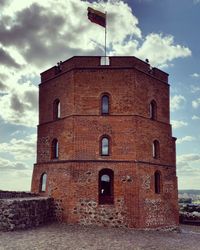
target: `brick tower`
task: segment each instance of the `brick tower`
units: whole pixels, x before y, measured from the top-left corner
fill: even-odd
[[[177,188],[175,139],[172,135],[169,114],[169,93],[168,74],[156,68],[151,68],[149,64],[134,57],[109,57],[109,65],[101,65],[101,57],[74,57],[49,69],[41,74],[41,83],[39,87],[39,117],[37,151],[37,162],[34,166],[32,182],[32,192],[38,192],[42,195],[53,197],[55,201],[57,217],[62,221],[69,223],[92,224],[106,226],[141,228],[177,227],[178,223]]]

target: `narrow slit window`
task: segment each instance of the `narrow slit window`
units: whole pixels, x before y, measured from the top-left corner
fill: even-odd
[[[150,119],[155,120],[156,120],[157,116],[157,105],[155,101],[154,100],[152,101],[151,102],[149,106]]]
[[[60,108],[60,102],[58,102],[57,105],[57,118],[60,118],[60,113],[61,115]]]
[[[52,142],[52,159],[58,159],[59,155],[59,151],[58,140],[56,139],[55,138]]]
[[[54,112],[53,116],[54,120],[59,119],[61,115],[60,101],[57,99],[54,101],[53,108],[53,114]]]
[[[40,192],[45,192],[46,191],[46,187],[47,175],[48,174],[44,173],[41,175],[40,184]]]
[[[161,177],[160,172],[156,171],[154,175],[155,183],[155,193],[158,194],[161,192]]]
[[[109,113],[109,96],[107,95],[103,95],[101,101],[101,111],[102,115],[110,114]]]
[[[109,155],[109,138],[107,137],[103,137],[101,140],[101,155],[105,156]]]
[[[160,146],[159,141],[155,140],[154,142],[153,140],[152,148],[152,152],[153,158],[158,159],[160,156]]]

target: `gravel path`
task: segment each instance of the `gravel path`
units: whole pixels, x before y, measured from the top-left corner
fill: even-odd
[[[44,226],[36,229],[32,229],[24,231],[4,232],[0,232],[0,250],[59,250],[63,249],[84,250],[105,250],[109,249],[122,250],[137,250],[146,249],[150,250],[152,249],[157,250],[168,249],[172,250],[176,249],[187,250],[200,250],[200,227],[181,225],[181,230],[179,233],[175,232],[147,231],[114,228],[86,227],[78,225],[54,224]]]

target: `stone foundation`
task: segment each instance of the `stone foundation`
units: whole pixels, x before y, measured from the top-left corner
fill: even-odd
[[[54,220],[55,219],[54,212],[54,206],[52,198],[44,197],[36,197],[36,194],[25,193],[24,195],[30,197],[18,198],[23,194],[20,192],[0,192],[1,196],[0,203],[0,230],[4,230],[9,231],[19,229],[23,229],[35,227]],[[12,194],[15,198],[12,198]],[[2,199],[3,195],[4,193],[4,197]],[[6,198],[5,197],[10,197],[10,198]]]
[[[118,199],[115,206],[113,205],[98,205],[96,201],[85,199],[80,199],[79,203],[78,203],[77,207],[74,208],[73,213],[79,216],[79,223],[83,225],[92,225],[118,227],[128,227],[128,225],[126,221],[126,212],[124,208],[124,200],[122,199]]]

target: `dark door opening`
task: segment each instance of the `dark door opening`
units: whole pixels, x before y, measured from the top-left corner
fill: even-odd
[[[99,173],[99,204],[112,204],[114,203],[113,180],[114,174],[112,170],[110,169],[102,169]]]

